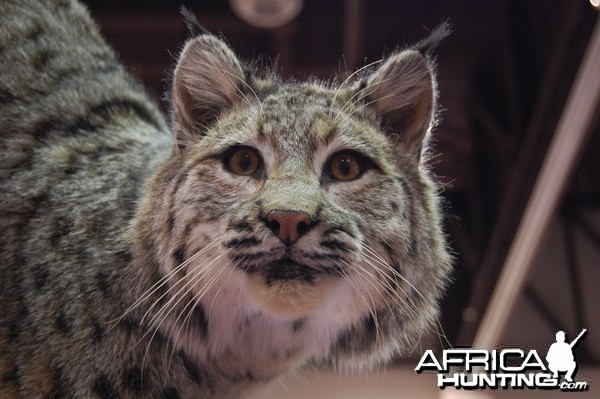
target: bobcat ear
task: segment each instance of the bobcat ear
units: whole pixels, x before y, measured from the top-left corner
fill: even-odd
[[[195,15],[186,7],[183,4],[180,9],[180,12],[183,18],[185,24],[188,31],[189,37],[192,38],[203,35],[208,35],[211,33],[199,23]]]
[[[173,121],[173,129],[177,148],[182,151],[189,145],[205,134],[208,126],[223,112],[231,108],[239,102],[247,86],[242,68],[237,58],[227,45],[215,36],[208,34],[204,34],[188,41],[181,53],[174,75],[172,89]]]
[[[381,124],[386,133],[398,136],[398,142],[407,151],[415,156],[419,160],[429,130],[434,121],[436,94],[436,86],[429,58],[417,50],[407,50],[396,54],[387,59],[379,68],[362,83],[361,89],[367,94],[363,97],[367,108]]]

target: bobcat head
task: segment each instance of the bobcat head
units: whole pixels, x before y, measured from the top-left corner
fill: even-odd
[[[267,365],[275,360],[302,359],[355,367],[383,362],[413,342],[437,317],[437,305],[451,267],[441,226],[437,188],[426,166],[429,133],[436,121],[436,88],[433,63],[426,48],[448,32],[443,25],[426,41],[362,68],[340,84],[282,82],[272,74],[254,71],[240,61],[223,41],[211,34],[201,34],[186,42],[173,75],[172,100],[173,155],[152,181],[131,230],[136,254],[135,271],[148,277],[151,288],[134,299],[147,304],[147,324],[165,333],[175,344],[203,359],[210,357],[230,358],[231,363],[252,361]]]

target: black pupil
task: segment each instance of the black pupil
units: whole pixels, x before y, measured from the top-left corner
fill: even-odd
[[[339,163],[339,170],[342,175],[346,176],[350,173],[351,169],[351,160],[348,158],[340,158]]]
[[[249,169],[251,162],[250,158],[250,154],[248,152],[244,152],[241,156],[239,162],[239,166],[242,171],[246,171]]]

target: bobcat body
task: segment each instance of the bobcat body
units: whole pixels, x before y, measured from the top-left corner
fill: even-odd
[[[122,68],[81,5],[71,0],[38,1],[0,1],[0,373],[0,397],[47,398],[237,398],[289,371],[310,363],[354,370],[381,365],[408,347],[435,321],[439,299],[451,266],[440,224],[438,190],[426,166],[428,134],[435,123],[436,91],[432,62],[426,50],[436,37],[414,48],[394,54],[340,83],[288,83],[245,66],[221,39],[204,33],[187,40],[173,75],[171,127]]]

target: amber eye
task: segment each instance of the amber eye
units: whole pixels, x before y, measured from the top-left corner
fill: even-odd
[[[349,152],[340,152],[332,157],[329,163],[329,174],[335,179],[341,181],[350,181],[360,177],[363,171],[363,165],[360,158],[356,155]]]
[[[234,174],[246,176],[254,174],[261,167],[261,159],[254,149],[247,147],[238,147],[229,152],[225,157],[224,161],[226,168]]]

